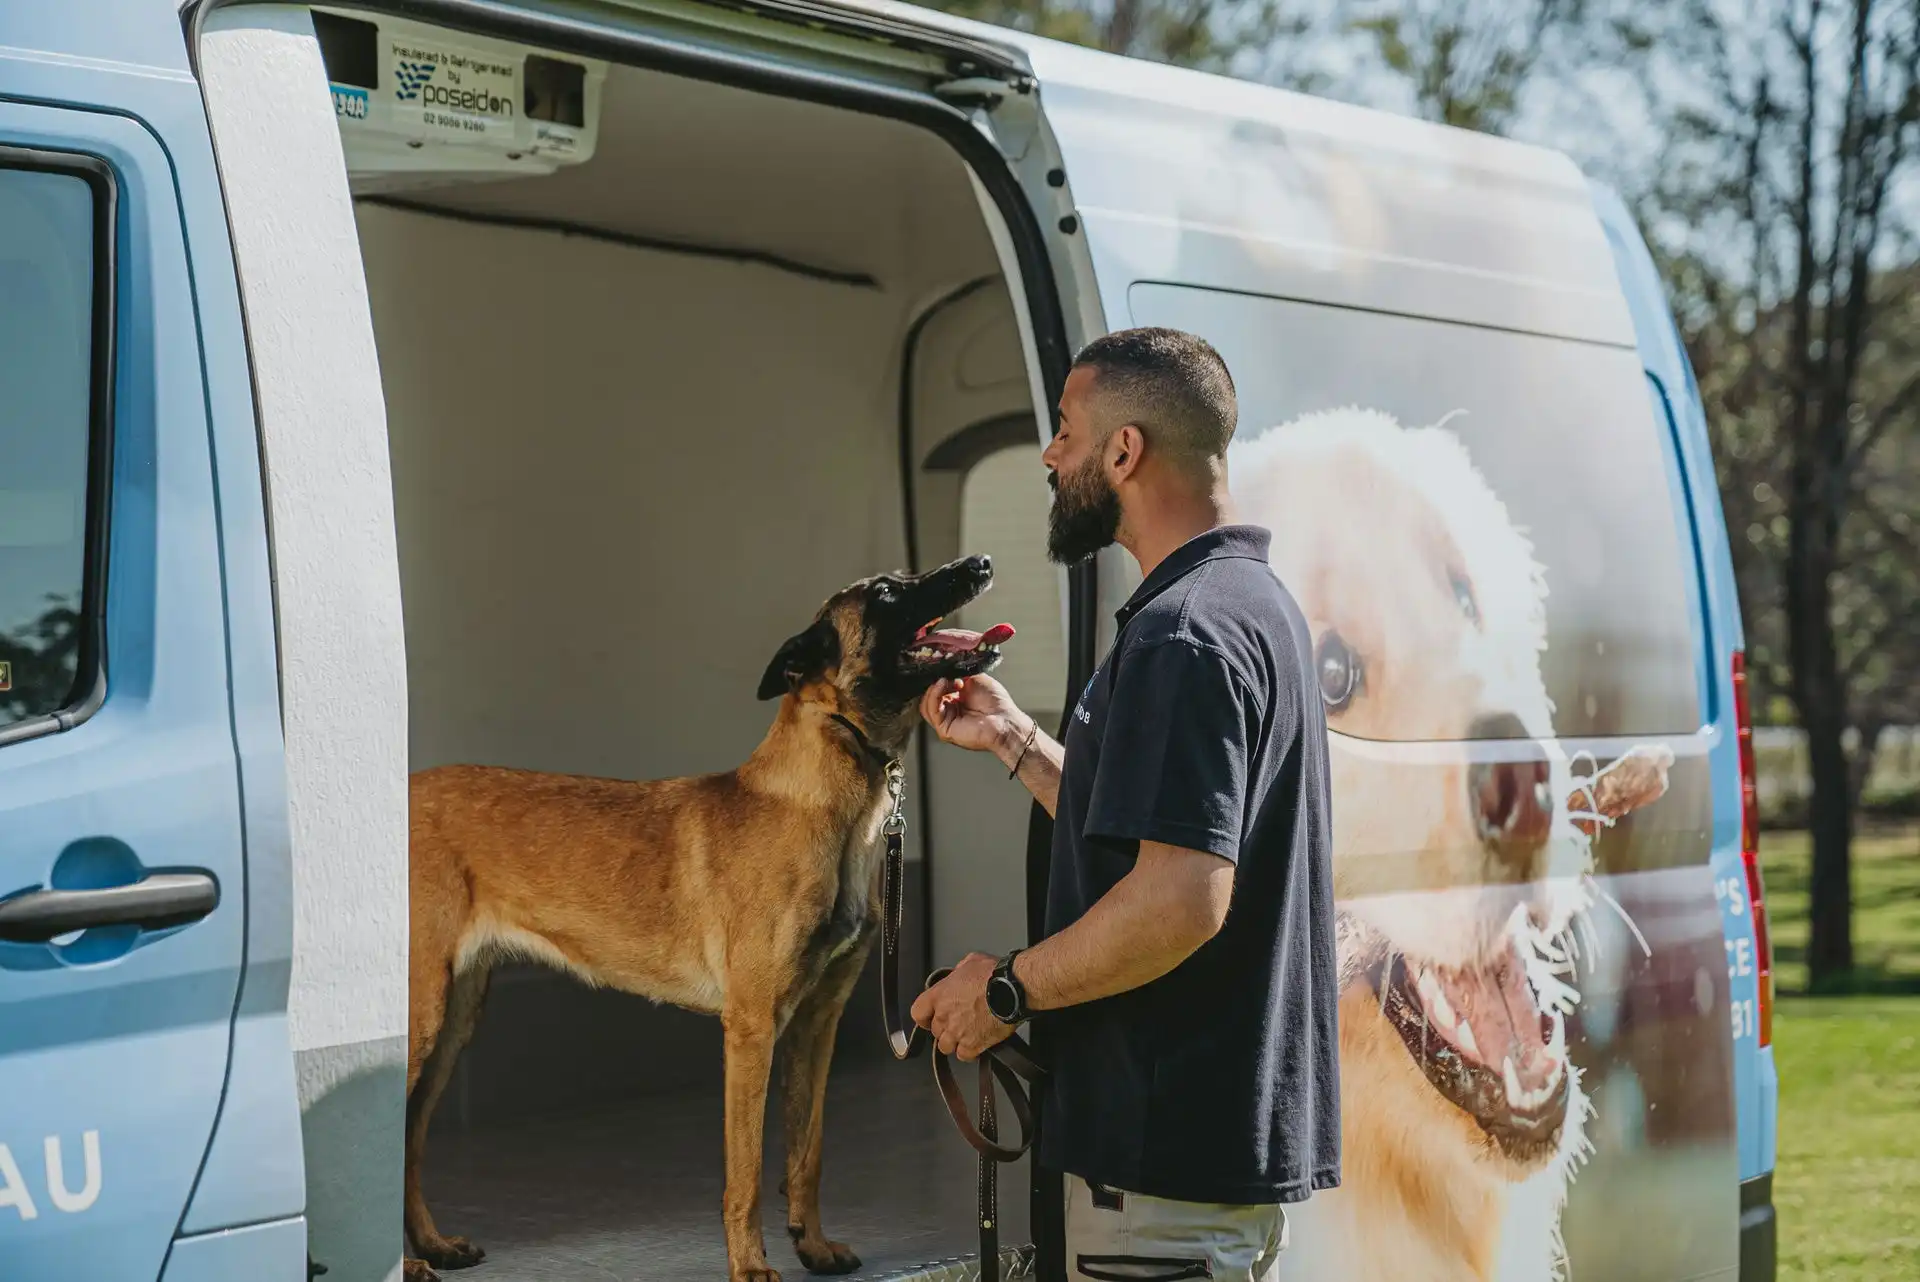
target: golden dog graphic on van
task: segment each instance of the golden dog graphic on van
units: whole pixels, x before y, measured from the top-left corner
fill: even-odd
[[[1584,1148],[1590,1106],[1567,1048],[1566,1020],[1578,999],[1581,920],[1600,900],[1591,875],[1593,833],[1665,792],[1669,750],[1643,747],[1607,764],[1571,759],[1558,747],[1540,660],[1546,645],[1546,578],[1529,544],[1456,435],[1442,426],[1408,428],[1377,411],[1353,408],[1311,414],[1232,447],[1228,469],[1245,519],[1273,530],[1272,564],[1308,617],[1331,738],[1335,875],[1339,909],[1344,1186],[1296,1210],[1289,1274],[1348,1282],[1548,1282],[1564,1272],[1559,1215]]]

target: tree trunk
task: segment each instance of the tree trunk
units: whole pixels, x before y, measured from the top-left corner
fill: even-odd
[[[1875,768],[1886,727],[1878,718],[1863,718],[1854,725],[1858,741],[1850,760],[1850,808],[1858,815],[1862,798]]]
[[[1824,715],[1807,725],[1812,781],[1810,813],[1812,856],[1810,927],[1808,950],[1809,985],[1816,991],[1830,987],[1852,970],[1850,845],[1852,832],[1851,779],[1842,739],[1843,721]]]
[[[1839,664],[1832,619],[1831,579],[1834,548],[1823,515],[1808,513],[1793,522],[1789,538],[1787,586],[1788,624],[1791,636],[1794,700],[1807,740],[1811,778],[1810,823],[1812,842],[1810,929],[1807,957],[1810,989],[1832,987],[1852,969],[1850,852],[1853,786],[1844,740],[1847,717],[1845,687]]]
[[[1124,55],[1132,53],[1134,43],[1140,33],[1141,0],[1113,0],[1104,38],[1101,43],[1106,51]]]

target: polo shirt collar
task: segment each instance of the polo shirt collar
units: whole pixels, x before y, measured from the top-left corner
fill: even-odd
[[[1208,562],[1221,559],[1253,559],[1266,563],[1270,561],[1271,532],[1263,527],[1248,525],[1225,525],[1211,529],[1191,539],[1164,558],[1144,580],[1128,600],[1116,613],[1116,622],[1122,627],[1147,604],[1171,586]]]

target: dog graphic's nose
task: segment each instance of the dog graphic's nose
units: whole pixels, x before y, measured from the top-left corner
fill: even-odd
[[[1469,769],[1467,783],[1470,807],[1483,843],[1515,880],[1526,880],[1533,874],[1536,857],[1550,835],[1553,804],[1550,767],[1541,746],[1527,735],[1524,725],[1512,713],[1478,717],[1468,732],[1495,759],[1476,761]]]

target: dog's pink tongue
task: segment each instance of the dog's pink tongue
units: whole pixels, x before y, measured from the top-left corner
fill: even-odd
[[[1015,631],[1010,625],[1002,623],[994,626],[984,633],[963,629],[942,629],[925,633],[918,640],[918,644],[930,646],[949,654],[967,653],[985,646],[996,645],[1012,637]]]

